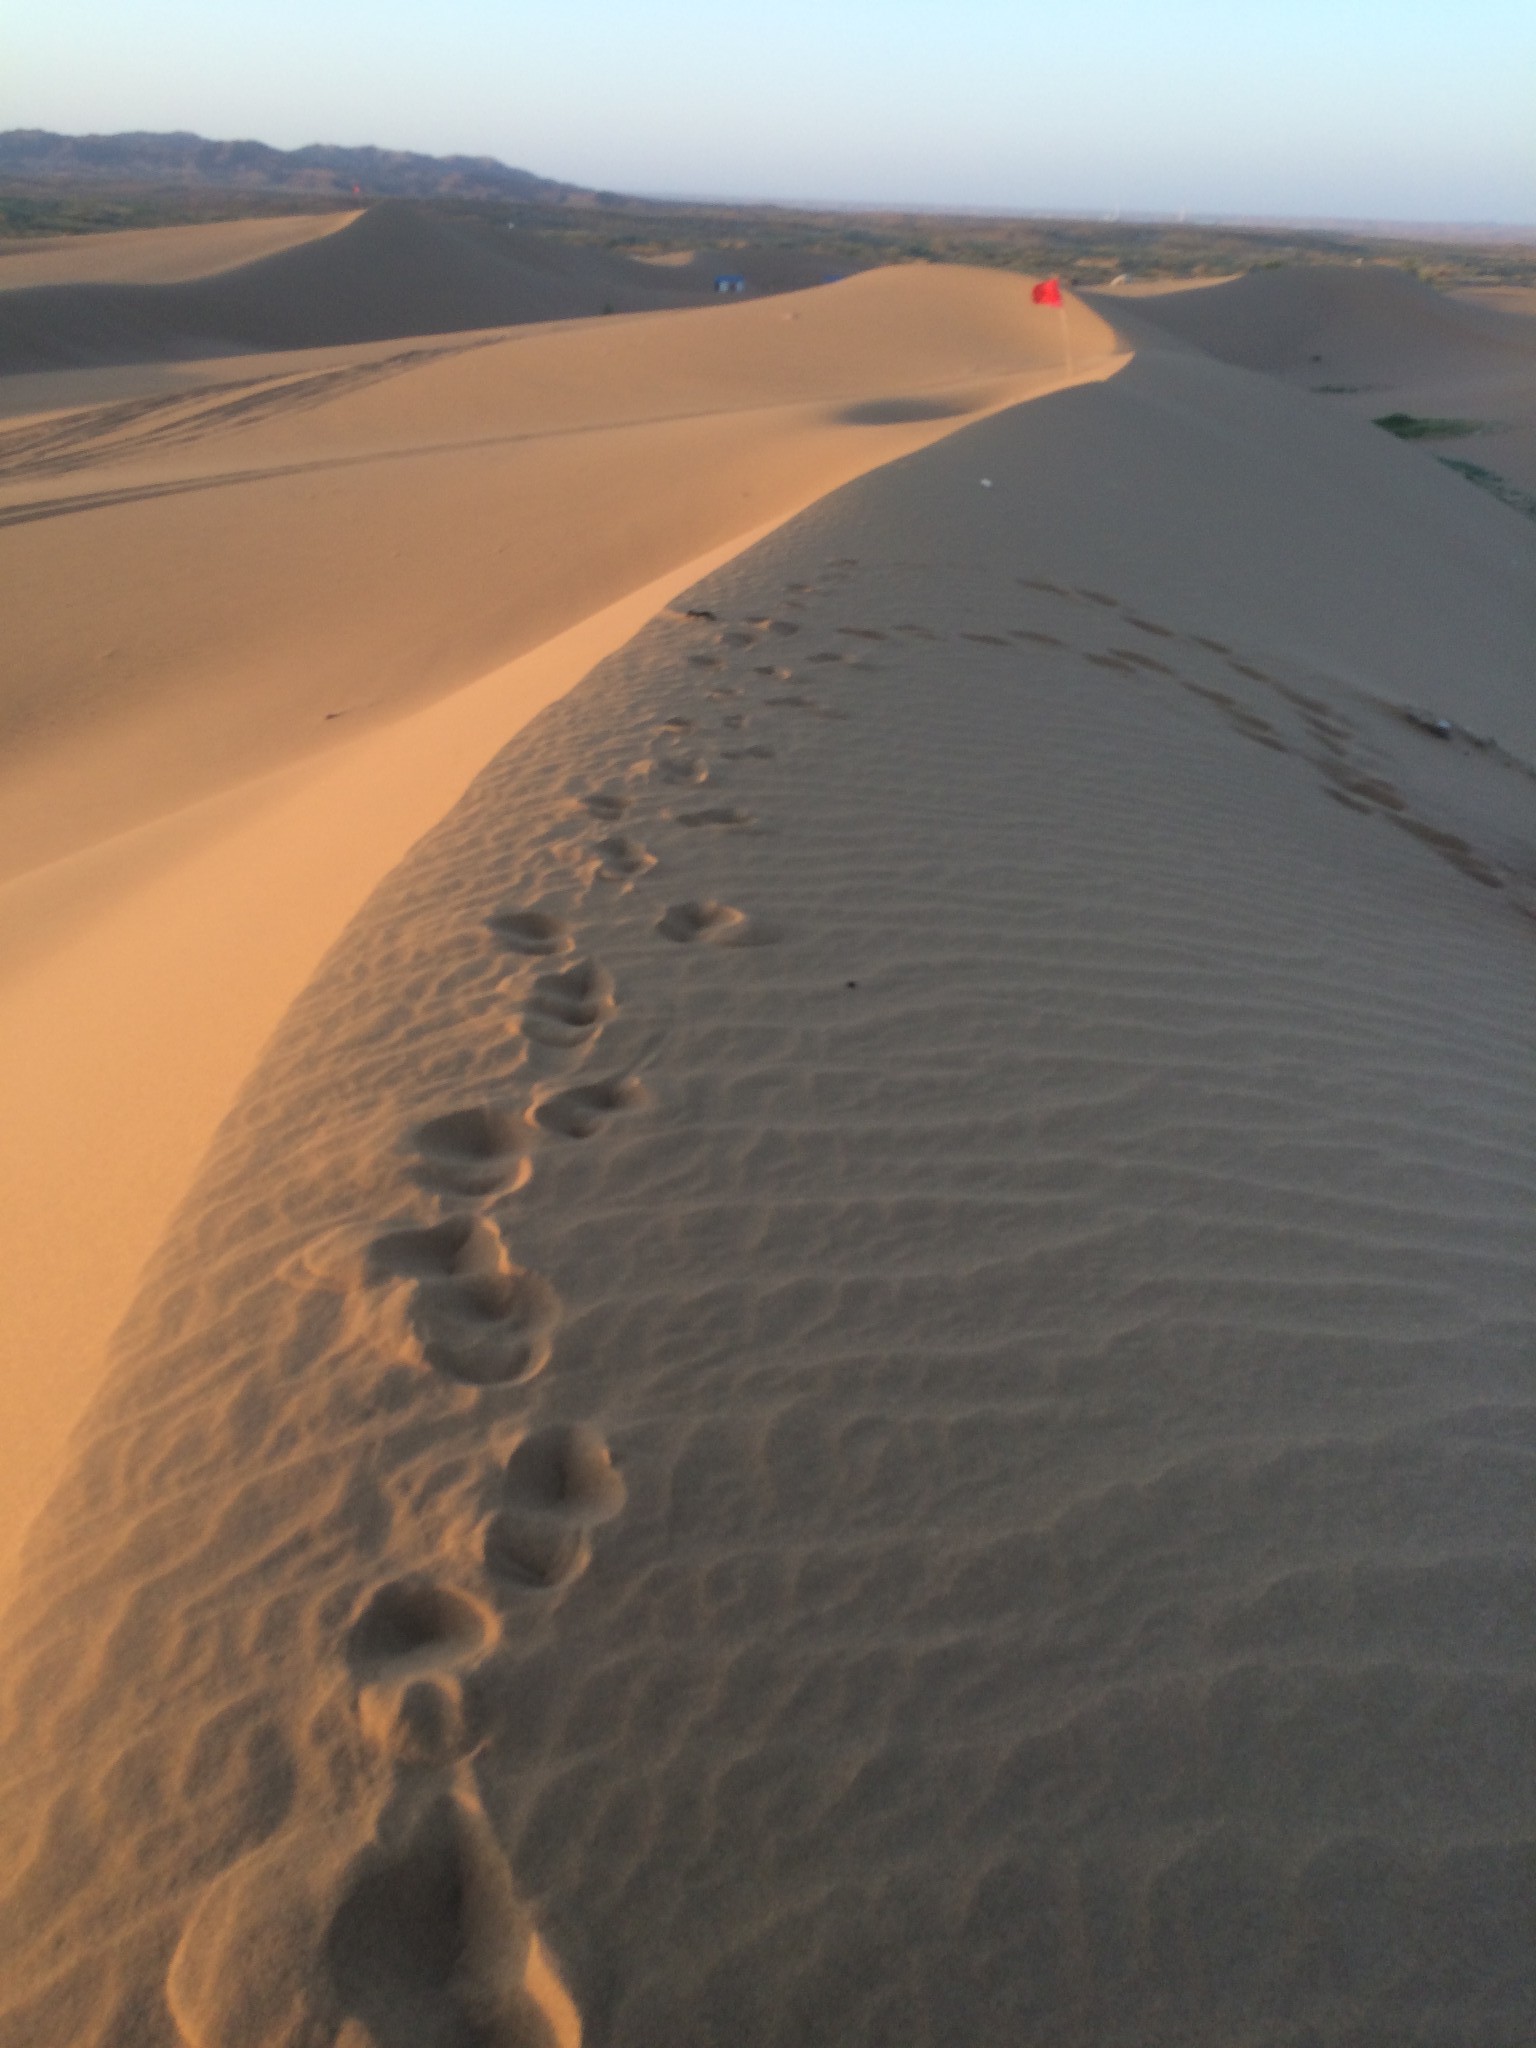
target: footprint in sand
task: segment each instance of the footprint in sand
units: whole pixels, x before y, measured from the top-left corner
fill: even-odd
[[[663,721],[660,730],[669,733],[683,733],[693,730],[695,726],[695,720],[682,716],[674,716]]]
[[[400,1770],[376,1823],[362,1840],[330,1817],[296,1820],[204,1886],[170,1963],[165,1994],[178,2037],[190,2048],[232,2048],[236,2043],[331,2042],[346,2048],[460,2048],[472,2043],[508,2048],[572,2048],[581,2038],[581,2018],[525,1906],[463,1763],[442,1770]]]
[[[1127,613],[1124,621],[1134,628],[1148,634],[1167,639],[1174,639],[1179,636],[1171,629],[1157,623],[1138,616]]]
[[[656,866],[656,857],[639,840],[627,835],[613,835],[599,842],[595,849],[600,861],[596,873],[598,879],[613,882],[630,881]]]
[[[635,1076],[626,1074],[591,1081],[544,1096],[528,1111],[529,1119],[539,1127],[577,1140],[596,1134],[613,1115],[642,1108],[650,1101],[649,1093]]]
[[[490,930],[507,950],[531,956],[543,956],[569,950],[573,942],[569,930],[561,920],[543,912],[515,907],[505,907],[495,911],[487,921]]]
[[[675,784],[697,786],[709,781],[709,767],[704,757],[696,753],[662,755],[656,763],[657,771],[665,781]]]
[[[755,822],[751,813],[732,806],[718,805],[673,813],[673,823],[692,829],[713,827],[731,829],[739,829],[749,826]]]
[[[518,1021],[524,1036],[549,1047],[566,1048],[586,1043],[615,1013],[618,1008],[611,975],[595,961],[583,958],[566,969],[541,975],[535,982]]]
[[[1086,587],[1075,587],[1075,594],[1103,607],[1117,609],[1119,601],[1108,594]]]
[[[396,1284],[406,1288],[405,1321],[423,1363],[461,1383],[478,1386],[523,1384],[535,1378],[549,1362],[560,1300],[546,1279],[514,1264],[495,1224],[488,1216],[450,1216],[434,1226],[388,1232],[368,1247],[367,1270],[371,1285]]]
[[[606,821],[618,821],[630,807],[633,800],[630,795],[615,785],[610,784],[599,790],[589,793],[581,799],[584,806],[593,816]]]
[[[478,1659],[497,1637],[497,1622],[492,1612],[466,1594],[423,1573],[390,1581],[372,1591],[347,1633],[344,1655],[359,1687],[357,1709],[362,1732],[376,1750],[409,1764],[444,1763],[463,1753],[465,1742],[462,1690],[456,1672]]]
[[[474,1196],[513,1191],[526,1183],[532,1171],[526,1148],[526,1133],[514,1112],[492,1105],[479,1105],[442,1114],[419,1125],[410,1133],[409,1144],[417,1156],[411,1177],[421,1186]]]
[[[843,663],[847,658],[841,651],[823,650],[808,656],[808,663],[826,665]]]
[[[839,626],[836,630],[843,635],[868,641],[883,642],[888,637],[885,633],[876,629],[843,626]]]
[[[366,2041],[374,2048],[449,2048],[449,2044],[499,2044],[499,2048],[569,2048],[581,2038],[580,2018],[515,1890],[510,1869],[468,1777],[462,1784],[429,1789],[405,1786],[381,1817],[377,1837],[357,1859],[325,1936],[326,1964],[340,2007],[349,2017],[340,2037],[347,2047]]]
[[[728,630],[717,635],[717,644],[733,648],[744,648],[754,645],[756,636],[752,631]]]
[[[746,760],[766,760],[775,758],[775,749],[759,742],[738,748],[722,750],[721,758],[729,761]]]
[[[1016,639],[1026,641],[1054,649],[1063,649],[1067,643],[1048,633],[1026,629],[1015,629],[1011,637]]]
[[[496,1636],[497,1624],[492,1612],[464,1593],[424,1573],[388,1581],[372,1590],[346,1633],[345,1652],[349,1666],[360,1680],[371,1682],[459,1668],[477,1658]]]
[[[1084,660],[1090,664],[1104,669],[1134,676],[1136,671],[1132,664],[1115,655],[1091,653],[1085,653]]]
[[[627,1490],[603,1437],[587,1425],[571,1424],[546,1427],[523,1439],[509,1458],[504,1484],[504,1505],[485,1527],[484,1558],[491,1573],[530,1586],[549,1589],[568,1584],[588,1567],[592,1553],[591,1531],[621,1512]]]
[[[985,632],[962,630],[958,636],[964,640],[995,647],[1007,647],[1009,643],[1005,637]]]
[[[681,944],[701,943],[725,946],[736,946],[767,943],[768,934],[738,908],[710,899],[683,902],[669,906],[655,928],[662,936]]]

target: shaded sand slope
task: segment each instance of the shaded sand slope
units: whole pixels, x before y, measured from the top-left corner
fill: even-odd
[[[1456,373],[1489,375],[1519,370],[1534,373],[1536,340],[1527,324],[1503,312],[1444,296],[1394,268],[1319,266],[1260,270],[1206,289],[1152,294],[1135,299],[1134,316],[1227,362],[1312,385],[1360,379],[1394,382]],[[1115,295],[1104,294],[1106,304],[1119,302]]]
[[[701,262],[679,268],[645,265],[603,250],[563,246],[542,237],[476,219],[455,220],[401,202],[376,205],[326,234],[271,238],[272,252],[171,277],[36,283],[0,294],[0,372],[18,372],[106,360],[130,362],[165,356],[316,347],[664,307],[713,297],[713,268]],[[774,288],[819,281],[825,263],[770,264]],[[144,268],[172,269],[176,259],[145,250]]]
[[[358,218],[355,210],[323,214],[308,214],[41,238],[0,244],[0,291],[45,285],[179,283],[220,273],[336,231]]]
[[[1066,370],[1055,316],[1032,306],[1024,279],[916,266],[878,272],[793,299],[346,354],[291,370],[280,356],[244,361],[224,384],[48,416],[0,433],[0,564],[11,596],[0,676],[0,875],[36,867],[448,692],[705,549],[784,515],[860,471],[951,430],[957,419],[1071,378],[1110,374],[1124,352],[1098,315],[1075,308],[1074,365]],[[273,263],[332,257],[352,228]]]
[[[1529,758],[1427,734],[1393,708],[1432,677],[1451,719],[1517,723],[1520,613],[1492,582],[1444,602],[1480,658],[1441,668],[1415,591],[1434,588],[1444,536],[1409,464],[1378,574],[1319,475],[1316,552],[1289,566],[1279,463],[1252,379],[1185,358],[1001,415],[842,491],[700,586],[504,751],[346,933],[255,1074],[150,1276],[68,1481],[36,1528],[5,1644],[7,2044],[574,2043],[679,2048],[901,2044],[1521,2048],[1536,2027],[1526,1932],[1536,1857],[1528,1504],[1535,1447]]]
[[[1259,272],[1209,289],[1141,296],[1127,309],[1120,294],[1095,294],[1093,300],[1130,333],[1155,332],[1178,339],[1235,365],[1259,371],[1316,394],[1327,408],[1366,421],[1397,410],[1423,418],[1466,422],[1474,433],[1415,445],[1421,463],[1441,456],[1475,465],[1527,494],[1536,494],[1536,324],[1510,307],[1439,294],[1397,270],[1372,266],[1360,268],[1311,267]]]

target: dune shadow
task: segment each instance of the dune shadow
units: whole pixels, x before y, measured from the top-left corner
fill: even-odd
[[[843,409],[834,416],[835,424],[878,426],[962,417],[978,410],[976,403],[945,398],[914,396],[861,402]]]

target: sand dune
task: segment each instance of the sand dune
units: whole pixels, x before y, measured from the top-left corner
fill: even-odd
[[[1089,295],[1130,332],[1166,334],[1232,364],[1261,372],[1323,397],[1330,407],[1363,420],[1393,412],[1466,424],[1473,431],[1453,440],[1427,442],[1420,453],[1469,462],[1536,500],[1536,327],[1515,298],[1480,293],[1439,294],[1396,269],[1375,266],[1269,270],[1201,290],[1142,294],[1126,307],[1121,293]]]
[[[13,463],[0,534],[9,589],[0,810],[0,1110],[14,1171],[0,1182],[0,1227],[33,1282],[5,1299],[0,1339],[16,1355],[47,1349],[49,1370],[0,1385],[0,1426],[26,1454],[0,1494],[0,1548],[45,1497],[56,1452],[99,1376],[105,1339],[251,1060],[352,910],[509,732],[648,617],[695,561],[781,519],[859,471],[952,430],[970,415],[1063,382],[1060,332],[1018,279],[914,269],[862,278],[802,298],[455,343],[247,362],[230,382],[35,417],[0,441]],[[1103,377],[1124,360],[1103,322],[1078,316],[1074,376]]]
[[[1536,341],[1528,326],[1498,310],[1449,298],[1392,267],[1315,266],[1262,270],[1205,289],[1147,294],[1134,301],[1134,316],[1222,360],[1310,386],[1364,380],[1380,384],[1515,371],[1533,375]]]
[[[241,239],[225,229],[163,230],[154,233],[206,239],[162,251],[158,244],[117,252],[108,247],[92,267],[68,250],[0,263],[0,283],[14,286],[0,296],[0,374],[108,362],[338,345],[703,303],[712,297],[717,266],[748,273],[758,289],[779,291],[822,281],[826,260],[787,252],[703,252],[685,266],[650,266],[602,249],[566,245],[494,222],[449,219],[402,202],[381,204],[351,218],[238,224],[254,232]]]
[[[300,460],[361,467],[433,531],[459,607],[474,584],[471,418],[522,500],[520,603],[533,604],[585,511],[590,591],[648,557],[603,537],[613,499],[639,504],[667,548],[709,531],[723,554],[749,476],[798,515],[698,581],[517,734],[360,910],[258,1060],[149,1269],[55,1496],[31,1529],[0,1655],[0,2041],[36,2048],[545,2048],[1010,2047],[1523,2048],[1536,2032],[1527,1932],[1536,1847],[1528,1612],[1536,1124],[1529,1093],[1536,527],[1329,400],[1140,325],[1136,359],[1076,311],[1070,385],[1010,279],[862,278],[786,306],[661,316],[464,349],[336,384],[311,416],[263,400],[250,427],[262,480],[197,495],[207,520],[235,488],[273,491],[318,548]],[[395,788],[536,698],[413,681],[398,663]],[[153,560],[152,484],[228,474],[219,446],[132,446],[133,421],[94,428],[141,496],[10,530],[83,534],[114,519]],[[331,596],[448,626],[401,550],[360,581],[361,546]],[[294,551],[262,557],[317,640],[327,616]],[[326,785],[366,839],[383,769]],[[276,759],[275,685],[227,702]],[[343,771],[297,744],[289,778]],[[546,466],[518,468],[540,418]]]
[[[10,1638],[13,2030],[30,2040],[703,2043],[1521,2042],[1536,2022],[1522,1930],[1536,1834],[1529,1790],[1525,1524],[1536,1147],[1528,1086],[1531,766],[1465,735],[1528,714],[1517,586],[1437,584],[1444,541],[1489,550],[1496,509],[1362,428],[1354,480],[1399,568],[1295,559],[1303,508],[1335,505],[1316,406],[1219,365],[1142,357],[1115,381],[1012,410],[849,486],[695,590],[509,747],[358,919],[255,1073],[138,1302],[70,1480],[36,1530]],[[1442,669],[1424,626],[1439,608],[1484,657]],[[1449,741],[1402,716],[1433,680]],[[47,1787],[70,1757],[68,1816]]]
[[[507,336],[496,333],[314,360],[244,359],[220,383],[15,423],[0,438],[0,516],[9,585],[22,596],[10,611],[0,701],[5,758],[0,874],[14,874],[338,739],[337,726],[368,724],[464,683],[735,531],[747,531],[869,466],[1063,375],[1061,333],[1017,278],[916,268],[872,274],[799,297]],[[1118,348],[1104,322],[1079,312],[1074,374],[1102,374]],[[355,228],[270,263],[331,258]],[[290,304],[296,322],[313,317],[303,291]],[[81,591],[81,551],[91,558],[90,589]]]
[[[355,211],[214,222],[173,227],[49,237],[0,244],[0,292],[48,285],[111,284],[174,284],[213,276],[337,231],[358,218]]]

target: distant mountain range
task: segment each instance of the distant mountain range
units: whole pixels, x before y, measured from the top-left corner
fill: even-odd
[[[208,191],[287,192],[345,197],[351,195],[536,201],[546,204],[589,202],[598,195],[506,165],[491,157],[439,157],[377,148],[313,145],[286,152],[255,141],[214,141],[186,132],[69,136],[38,130],[0,131],[0,182],[37,189],[126,186]]]

